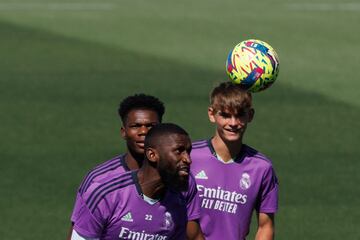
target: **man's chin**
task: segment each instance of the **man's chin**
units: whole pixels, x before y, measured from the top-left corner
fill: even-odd
[[[144,148],[140,146],[136,146],[136,149],[135,150],[137,154],[144,154]]]
[[[177,190],[183,192],[188,190],[189,185],[188,181],[186,182],[184,182],[179,185]]]
[[[128,148],[131,154],[138,157],[139,156],[143,157],[144,153],[144,148],[141,147],[135,144],[135,145],[128,146]]]
[[[183,191],[187,191],[189,186],[189,182],[187,177],[186,179],[182,179],[175,182],[171,183],[169,187],[174,190],[177,191],[181,192]]]
[[[241,140],[242,139],[242,135],[240,134],[224,134],[224,136],[222,137],[224,141],[229,142],[236,142]]]

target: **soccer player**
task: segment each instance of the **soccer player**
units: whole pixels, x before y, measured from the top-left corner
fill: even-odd
[[[139,170],[125,172],[114,176],[108,176],[95,180],[84,189],[78,200],[79,210],[73,216],[74,223],[72,239],[110,239],[130,239],[134,240],[155,239],[185,239],[188,219],[187,214],[187,198],[180,192],[188,189],[191,159],[190,160],[191,142],[186,131],[174,124],[167,123],[156,125],[150,129],[145,139],[144,145],[145,157]]]
[[[271,161],[265,156],[253,148],[243,143],[243,137],[248,124],[254,118],[254,110],[252,106],[252,97],[250,93],[244,90],[238,85],[226,81],[213,89],[210,98],[210,105],[208,109],[209,121],[215,125],[215,133],[212,138],[195,142],[191,153],[192,163],[191,170],[196,180],[201,203],[201,213],[200,224],[206,240],[224,239],[229,240],[243,240],[248,235],[252,212],[256,211],[258,224],[256,239],[270,240],[274,238],[274,215],[278,207],[278,182]]]
[[[147,133],[151,128],[161,122],[165,109],[163,103],[158,99],[152,96],[143,94],[135,94],[124,99],[120,104],[118,111],[120,117],[122,121],[121,135],[126,142],[127,148],[127,152],[105,162],[99,165],[89,172],[82,182],[78,190],[77,197],[71,219],[72,223],[74,223],[74,216],[79,210],[79,200],[81,196],[91,183],[110,176],[117,177],[117,175],[127,171],[138,169],[142,164],[144,157],[144,140]],[[189,181],[189,190],[183,193],[186,198],[187,203],[188,231],[188,235],[190,239],[194,236],[201,235],[199,233],[199,225],[197,221],[200,215],[199,199],[196,195],[197,190],[196,189],[195,181],[191,175]],[[72,229],[71,227],[68,239],[70,239]]]

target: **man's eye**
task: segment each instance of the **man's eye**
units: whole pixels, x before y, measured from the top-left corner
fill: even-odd
[[[246,111],[242,111],[238,113],[237,116],[238,117],[242,117],[246,116],[247,111],[246,113]]]
[[[219,115],[224,118],[229,118],[232,116],[230,114],[223,112],[219,112]]]
[[[177,154],[181,154],[185,149],[181,147],[182,148],[179,148],[175,149],[175,153]]]

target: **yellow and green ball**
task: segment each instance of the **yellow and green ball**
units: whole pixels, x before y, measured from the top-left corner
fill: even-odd
[[[266,89],[274,83],[279,73],[279,59],[275,50],[266,42],[255,39],[250,39],[241,42],[235,46],[233,50],[230,51],[226,63],[226,71],[228,75],[233,82],[242,86],[249,91],[254,92],[258,92]]]

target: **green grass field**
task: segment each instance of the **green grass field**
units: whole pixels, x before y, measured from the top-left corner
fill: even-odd
[[[250,2],[230,0],[167,1],[163,0],[101,1],[86,0],[70,1],[41,0],[34,2],[22,0],[0,0],[0,110],[0,157],[1,161],[0,188],[0,238],[5,240],[40,239],[65,239],[69,225],[69,219],[77,187],[85,173],[92,167],[124,150],[124,145],[119,135],[120,124],[116,112],[119,101],[128,94],[143,92],[156,95],[166,103],[167,110],[165,120],[175,122],[185,127],[194,140],[210,136],[214,128],[208,124],[206,113],[208,93],[218,82],[227,80],[224,63],[228,52],[239,41],[250,38],[257,38],[269,42],[278,52],[281,63],[280,75],[273,87],[266,91],[254,95],[256,115],[247,132],[245,141],[272,158],[280,183],[280,209],[276,218],[276,239],[350,239],[359,239],[360,200],[359,175],[360,106],[358,70],[360,59],[360,33],[357,29],[360,21],[360,4],[346,1],[288,1],[282,0]],[[253,229],[248,239],[253,239]]]

